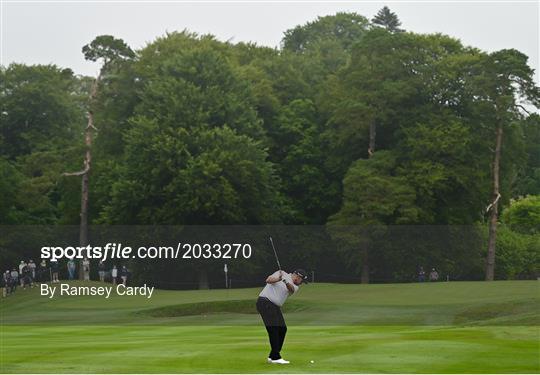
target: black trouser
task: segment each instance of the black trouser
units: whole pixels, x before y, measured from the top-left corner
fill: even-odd
[[[280,354],[284,341],[287,329],[280,307],[276,305],[266,298],[262,297],[259,297],[256,304],[257,310],[261,316],[266,328],[268,334],[271,347],[271,351],[269,355],[269,359],[276,360],[281,358]]]

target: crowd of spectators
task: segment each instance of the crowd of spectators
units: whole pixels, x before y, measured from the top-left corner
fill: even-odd
[[[433,267],[429,274],[429,279],[427,279],[431,282],[435,282],[439,280],[439,275],[438,271],[434,268]],[[426,273],[423,268],[422,266],[419,267],[418,276],[418,282],[425,282],[426,280]]]
[[[42,277],[43,273],[44,273],[43,262],[38,265],[32,260],[27,261],[29,262],[21,261],[19,265],[5,271],[2,275],[1,281],[2,291],[2,296],[4,297],[16,291],[18,287],[25,289],[28,287],[33,289],[36,279]]]
[[[37,265],[31,258],[27,263],[22,259],[18,266],[12,268],[12,270],[7,270],[3,273],[0,281],[0,285],[2,289],[2,296],[6,297],[16,292],[17,288],[33,288],[38,283],[44,283],[48,282],[55,283],[60,283],[60,267],[57,260],[51,260],[48,265],[44,259]],[[119,282],[126,286],[130,272],[124,264],[118,268],[115,264],[109,271],[104,262],[100,261],[98,265],[99,282],[111,282],[114,286]],[[83,273],[79,279],[86,281],[91,281],[90,272],[91,262],[85,257],[80,263],[79,272]],[[74,259],[68,259],[66,266],[66,275],[68,280],[75,280],[77,277],[77,265]]]

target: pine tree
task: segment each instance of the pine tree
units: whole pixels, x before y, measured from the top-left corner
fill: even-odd
[[[372,20],[373,24],[379,25],[385,28],[391,32],[403,32],[404,30],[399,28],[401,24],[397,15],[393,12],[385,5],[375,16]]]

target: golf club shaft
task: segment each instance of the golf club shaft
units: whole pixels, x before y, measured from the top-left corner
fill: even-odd
[[[275,255],[276,260],[278,265],[278,269],[281,270],[281,268],[277,253],[273,242],[272,237],[269,237],[271,244],[272,247]]]

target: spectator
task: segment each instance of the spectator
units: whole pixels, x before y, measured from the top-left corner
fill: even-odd
[[[47,269],[46,261],[44,260],[42,260],[38,266],[37,268],[37,272],[38,280],[42,282],[46,281],[47,279],[46,275]]]
[[[439,277],[439,274],[433,267],[429,275],[429,280],[432,282],[438,281]]]
[[[118,271],[116,265],[113,265],[111,272],[112,281],[113,285],[116,285],[117,281]]]
[[[52,275],[52,279],[51,282],[54,283],[59,283],[58,275],[59,267],[58,262],[56,259],[52,259],[50,262],[50,266]]]
[[[36,265],[32,259],[31,258],[28,264],[28,268],[29,266],[32,276],[32,280],[35,280],[36,278]]]
[[[103,261],[101,259],[98,265],[99,278],[101,282],[104,282],[105,278],[105,265]]]
[[[23,286],[23,281],[24,283],[23,276],[23,270],[25,266],[26,268],[26,264],[22,259],[19,265],[19,269],[18,273],[19,275],[19,279],[21,287]]]
[[[15,267],[14,267],[10,274],[11,278],[11,292],[14,292],[19,282],[19,274]]]
[[[425,280],[425,272],[422,266],[419,267],[418,276],[418,282],[424,282]]]
[[[89,281],[90,279],[90,261],[86,258],[84,258],[82,263],[83,269],[83,277],[85,281]]]
[[[123,264],[121,271],[121,275],[122,283],[125,285],[127,285],[128,271],[127,267],[124,265]]]
[[[73,280],[75,277],[76,265],[74,260],[72,259],[74,258],[70,258],[67,264],[67,267],[69,280]]]
[[[11,292],[11,283],[12,283],[11,279],[11,275],[9,270],[5,270],[7,271],[2,275],[2,281],[1,279],[2,287],[2,293],[3,297],[7,297]]]
[[[21,284],[24,290],[25,290],[27,285],[29,285],[32,289],[34,286],[32,276],[32,272],[29,266],[25,265],[22,269],[22,272],[20,276],[21,280]]]

